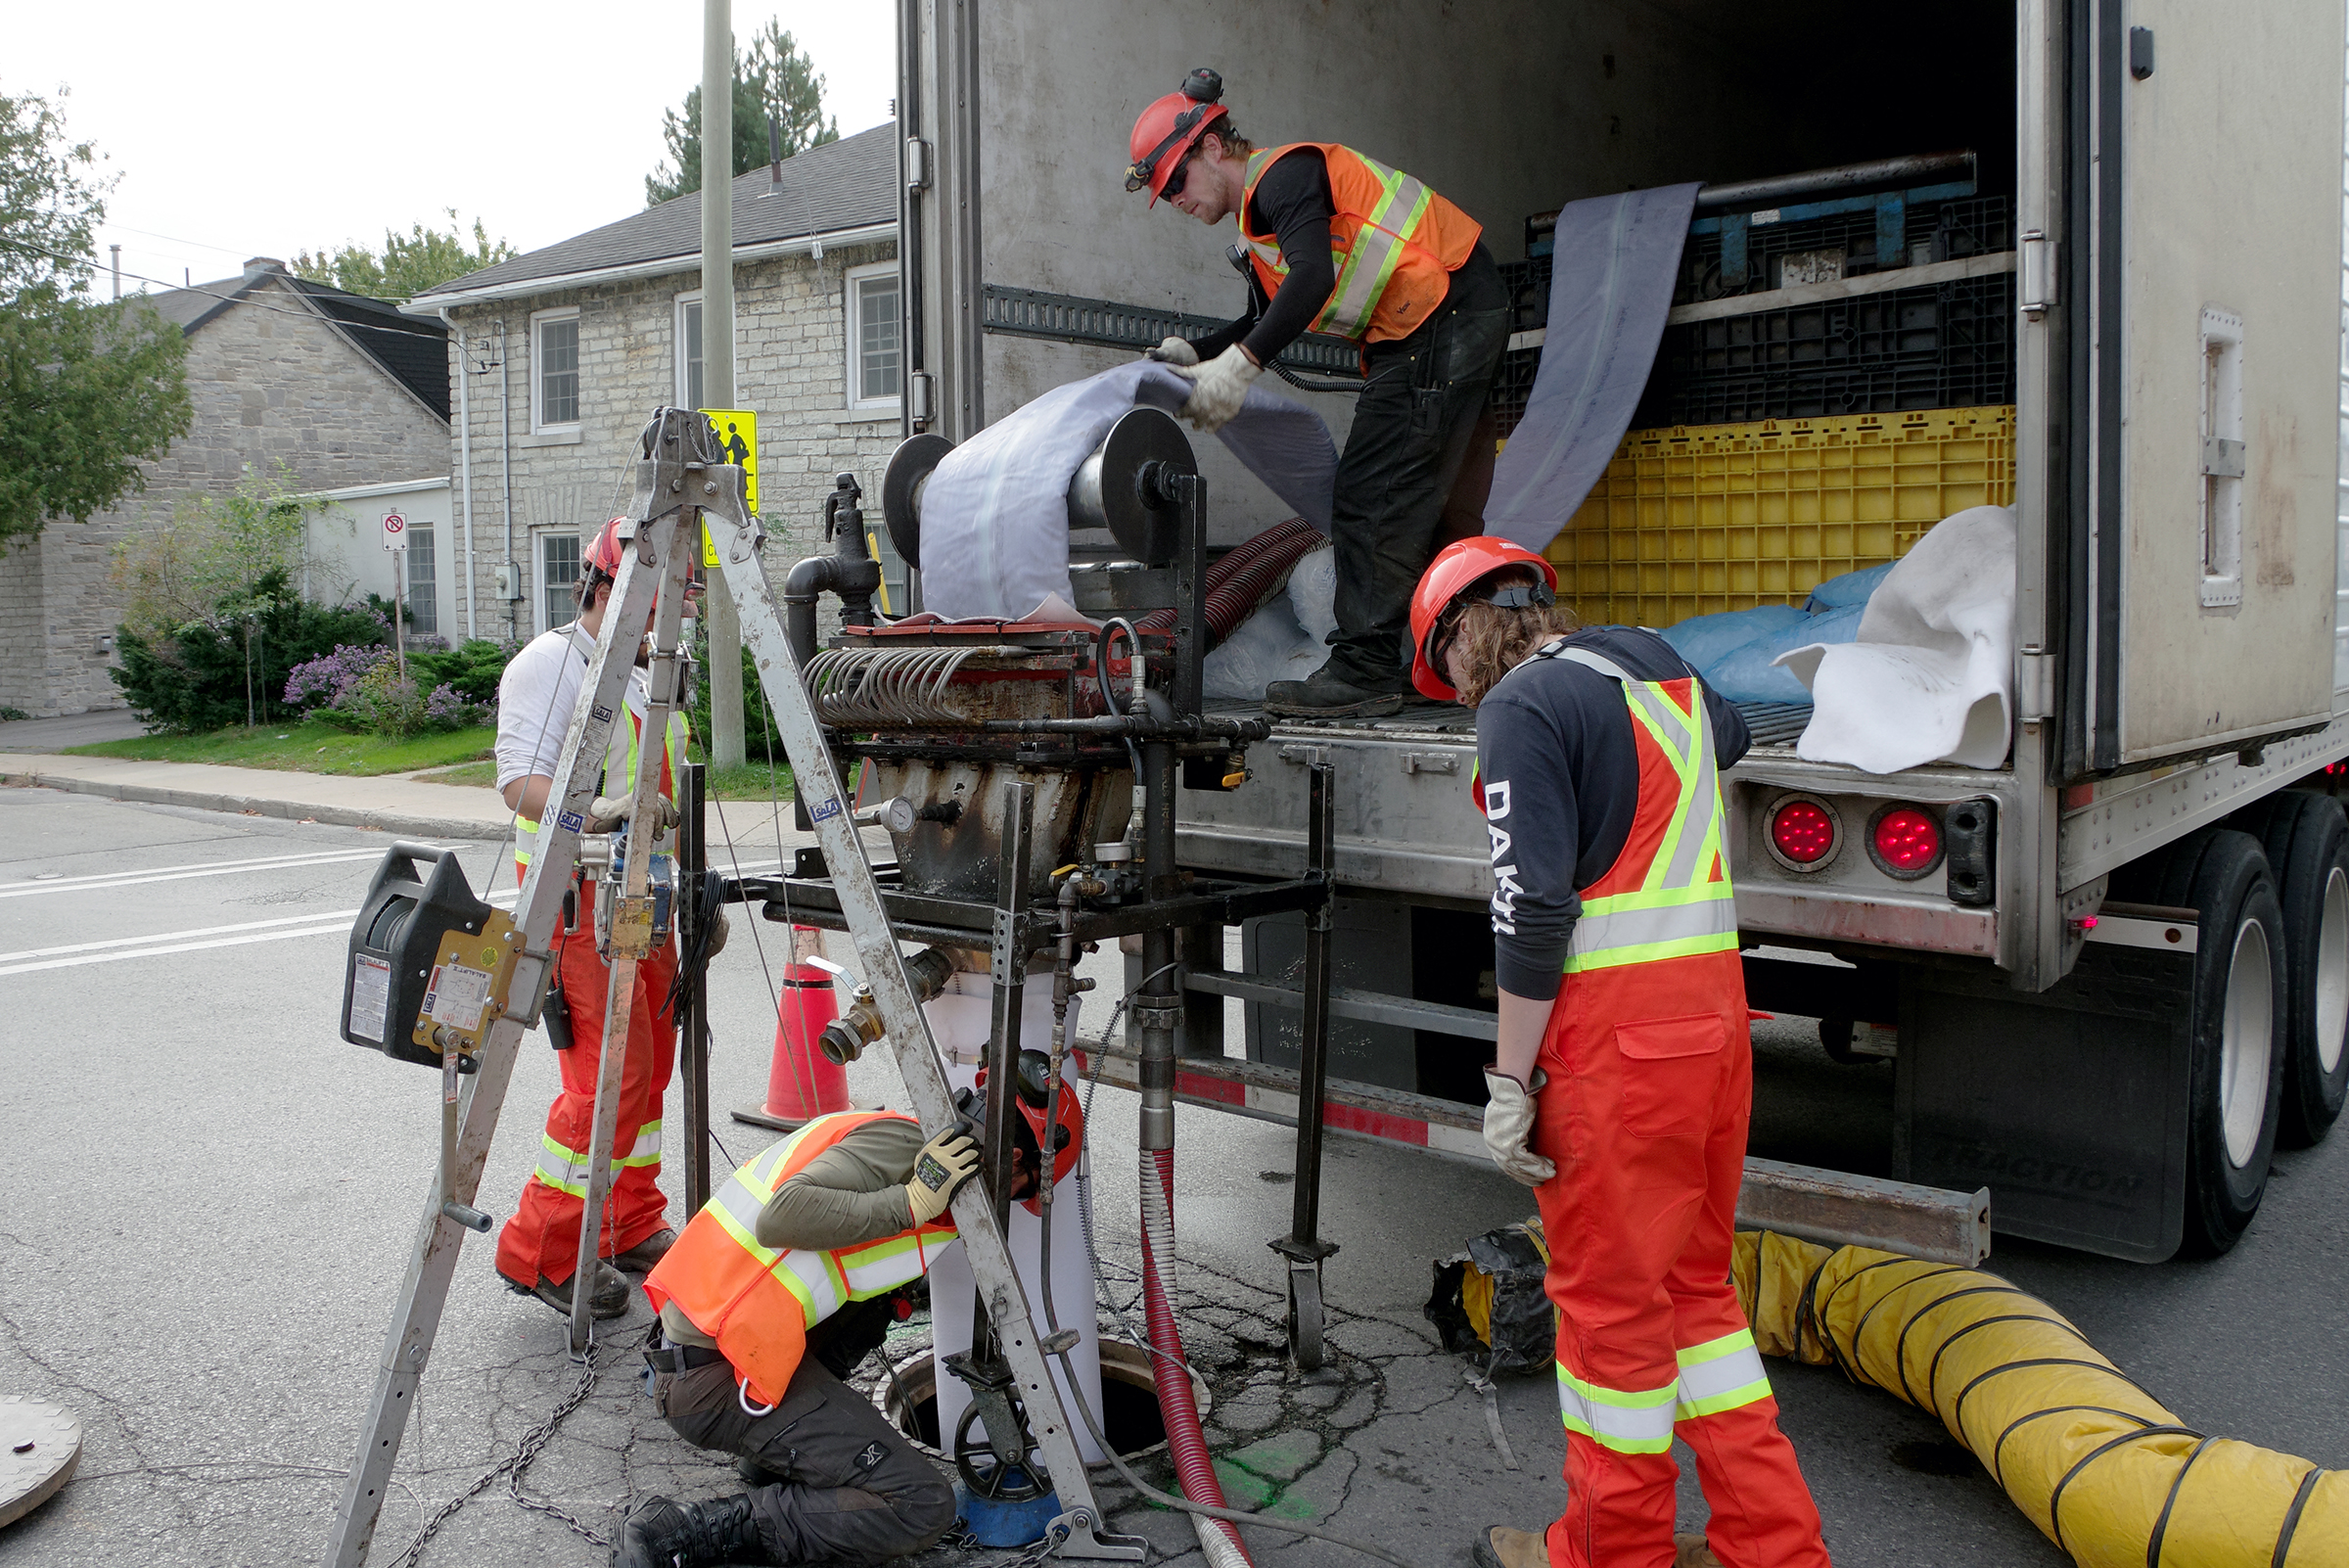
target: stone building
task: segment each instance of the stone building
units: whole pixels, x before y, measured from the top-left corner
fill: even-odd
[[[570,620],[581,547],[627,504],[633,442],[655,406],[707,407],[701,384],[701,195],[694,193],[420,294],[405,309],[446,322],[457,413],[448,460],[457,482],[461,529],[471,533],[453,633],[521,640]],[[857,471],[872,499],[872,530],[879,534],[878,477],[899,437],[900,355],[895,127],[885,124],[737,177],[732,183],[737,406],[757,413],[759,509],[770,538],[763,561],[773,578],[819,546],[819,506],[837,471]],[[903,568],[890,561],[890,593],[902,610]]]
[[[275,258],[255,257],[240,276],[153,296],[153,306],[187,337],[185,371],[195,416],[189,432],[144,469],[148,488],[83,523],[62,520],[0,552],[0,706],[46,717],[124,705],[109,674],[121,598],[111,581],[114,545],[144,525],[168,519],[190,493],[231,493],[247,473],[282,459],[298,488],[323,490],[425,479],[447,473],[449,420],[443,326],[403,316],[391,304],[294,277]]]

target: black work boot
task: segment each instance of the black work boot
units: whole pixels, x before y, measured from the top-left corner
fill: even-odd
[[[1308,717],[1370,717],[1387,715],[1400,712],[1404,695],[1397,689],[1380,690],[1358,685],[1337,669],[1333,659],[1305,679],[1271,682],[1266,690],[1265,709],[1271,715]]]
[[[647,1499],[627,1518],[615,1548],[614,1568],[715,1568],[724,1564],[765,1564],[773,1562],[761,1543],[748,1496],[740,1496],[682,1504],[659,1496]]]
[[[627,1312],[631,1296],[630,1284],[608,1261],[599,1259],[590,1289],[589,1308],[591,1318],[606,1319],[622,1316]],[[518,1294],[533,1296],[568,1317],[573,1309],[573,1293],[576,1277],[557,1283],[540,1274],[535,1287],[527,1287],[509,1277],[505,1281],[509,1289]]]

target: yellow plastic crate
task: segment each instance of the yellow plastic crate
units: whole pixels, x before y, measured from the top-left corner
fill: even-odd
[[[2014,407],[2005,405],[1630,432],[1589,497],[1545,552],[1559,568],[1561,594],[1585,623],[1668,626],[1694,616],[1803,600],[1822,579],[1900,558],[1935,522],[1969,506],[2011,503],[2014,489]]]

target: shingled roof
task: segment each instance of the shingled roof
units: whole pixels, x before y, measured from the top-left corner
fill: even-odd
[[[737,176],[731,183],[733,243],[737,249],[895,223],[898,215],[897,135],[894,121],[867,130],[801,153],[780,164],[780,184],[770,183],[769,164]],[[408,305],[411,312],[461,302],[468,297],[492,292],[511,297],[519,284],[603,272],[675,257],[682,267],[698,256],[701,245],[701,192],[694,192],[577,236],[469,274],[417,296]]]
[[[273,258],[255,257],[238,277],[153,294],[146,302],[190,336],[247,298],[267,279],[307,299],[353,346],[415,394],[445,423],[451,415],[445,329],[438,321],[403,314],[396,304],[294,276]]]

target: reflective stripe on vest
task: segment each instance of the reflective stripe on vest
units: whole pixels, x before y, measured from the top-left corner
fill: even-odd
[[[688,733],[683,714],[671,712],[660,792],[666,798],[672,797],[675,768],[687,746]],[[517,831],[515,853],[517,864],[527,867],[533,858],[535,841],[540,825],[539,821],[519,816],[515,818]],[[641,718],[630,712],[630,730],[624,772],[632,787],[639,761]]]
[[[1738,945],[1734,895],[1723,849],[1723,811],[1711,725],[1696,678],[1668,682],[1640,681],[1601,655],[1552,642],[1536,656],[1573,662],[1620,683],[1630,712],[1677,780],[1678,796],[1673,812],[1652,844],[1627,843],[1626,857],[1596,885],[1603,887],[1636,863],[1627,858],[1645,850],[1649,857],[1635,889],[1584,896],[1564,966],[1566,974],[1719,951],[1734,951]]]
[[[1675,1424],[1743,1407],[1772,1395],[1751,1331],[1741,1330],[1679,1352],[1677,1379],[1662,1388],[1631,1391],[1611,1389],[1578,1377],[1559,1361],[1555,1366],[1564,1427],[1617,1453],[1657,1454],[1670,1449]]]
[[[939,1248],[956,1237],[951,1222],[935,1222],[835,1250],[773,1249],[757,1240],[760,1214],[786,1180],[857,1128],[879,1120],[912,1121],[901,1114],[849,1112],[820,1117],[736,1170],[689,1224],[644,1284],[657,1306],[672,1300],[703,1332],[714,1339],[758,1403],[778,1402],[799,1362],[809,1330],[851,1302],[881,1295],[920,1276]]]
[[[1275,237],[1249,231],[1248,209],[1261,174],[1280,156],[1309,146],[1319,151],[1326,161],[1335,211],[1331,224],[1332,257],[1337,276],[1331,295],[1310,329],[1364,343],[1405,337],[1436,310],[1449,287],[1449,273],[1464,263],[1481,234],[1481,226],[1418,179],[1376,162],[1343,145],[1299,143],[1251,154],[1240,216],[1241,235],[1267,294],[1275,293],[1290,271]]]

